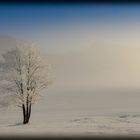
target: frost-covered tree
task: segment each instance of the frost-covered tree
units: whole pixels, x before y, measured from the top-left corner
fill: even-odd
[[[3,54],[3,60],[0,64],[0,70],[1,74],[0,78],[1,84],[1,88],[4,92],[8,93],[13,96],[16,102],[17,106],[22,108],[23,112],[23,124],[27,124],[29,121],[31,113],[31,108],[32,106],[38,98],[40,94],[40,90],[47,87],[49,85],[50,81],[48,77],[49,77],[48,66],[42,59],[34,45],[32,44],[19,43],[17,47]]]

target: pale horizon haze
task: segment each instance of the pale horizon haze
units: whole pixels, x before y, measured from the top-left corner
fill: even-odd
[[[1,6],[0,9],[0,16],[1,20],[0,27],[0,34],[2,39],[10,38],[32,42],[38,44],[39,48],[48,59],[51,64],[52,64],[55,77],[55,83],[51,86],[56,89],[87,90],[110,88],[136,88],[140,89],[140,28],[139,24],[140,22],[139,15],[140,13],[139,6],[133,5],[84,5],[57,5],[31,6],[27,5],[23,6]],[[2,42],[0,48],[3,49]],[[10,44],[6,47],[10,48]]]

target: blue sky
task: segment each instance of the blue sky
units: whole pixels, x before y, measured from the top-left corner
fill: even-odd
[[[56,83],[60,89],[66,88],[81,88],[81,86],[87,88],[106,86],[127,87],[139,87],[140,79],[140,5],[113,5],[108,5],[37,5],[22,5],[24,6],[16,5],[0,5],[0,35],[6,35],[23,40],[37,43],[45,55],[48,55],[50,63],[55,65],[56,76],[58,80]]]
[[[24,34],[37,33],[43,31],[44,29],[49,30],[66,27],[66,28],[71,26],[78,25],[85,25],[83,24],[95,26],[100,24],[101,25],[117,24],[122,23],[127,24],[130,22],[140,22],[140,6],[132,5],[79,5],[38,5],[40,6],[34,5],[4,5],[0,5],[0,33],[3,34],[7,34],[15,36],[19,36],[19,32],[20,34]]]

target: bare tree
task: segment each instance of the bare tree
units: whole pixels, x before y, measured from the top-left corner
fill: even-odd
[[[14,96],[16,100],[17,106],[22,108],[23,112],[23,124],[27,124],[29,121],[31,113],[31,109],[32,105],[38,98],[40,94],[40,90],[47,87],[50,83],[49,77],[48,66],[42,60],[37,49],[33,46],[35,45],[31,44],[19,43],[17,47],[3,54],[3,60],[0,64],[0,70],[1,74],[0,79],[2,84],[1,85],[1,89],[3,89],[3,92],[9,93],[13,95]]]

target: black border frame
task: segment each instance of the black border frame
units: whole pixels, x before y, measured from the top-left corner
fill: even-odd
[[[140,5],[140,1],[134,0],[33,0],[11,0],[13,1],[7,0],[0,0],[0,5],[45,5],[43,4],[49,5],[47,4],[54,5],[87,5],[95,4],[104,5],[109,5],[107,4],[116,5],[116,4],[123,5]],[[118,136],[120,135],[112,136],[84,136],[84,137],[79,135],[79,136],[47,136],[48,135],[44,136],[40,137],[41,136],[28,136],[22,135],[24,136],[14,135],[10,135],[6,136],[0,136],[0,139],[5,139],[10,140],[10,139],[14,140],[16,139],[20,140],[31,139],[43,139],[41,140],[48,139],[69,139],[67,140],[76,139],[80,139],[78,140],[87,139],[106,139],[140,139],[140,136]]]

